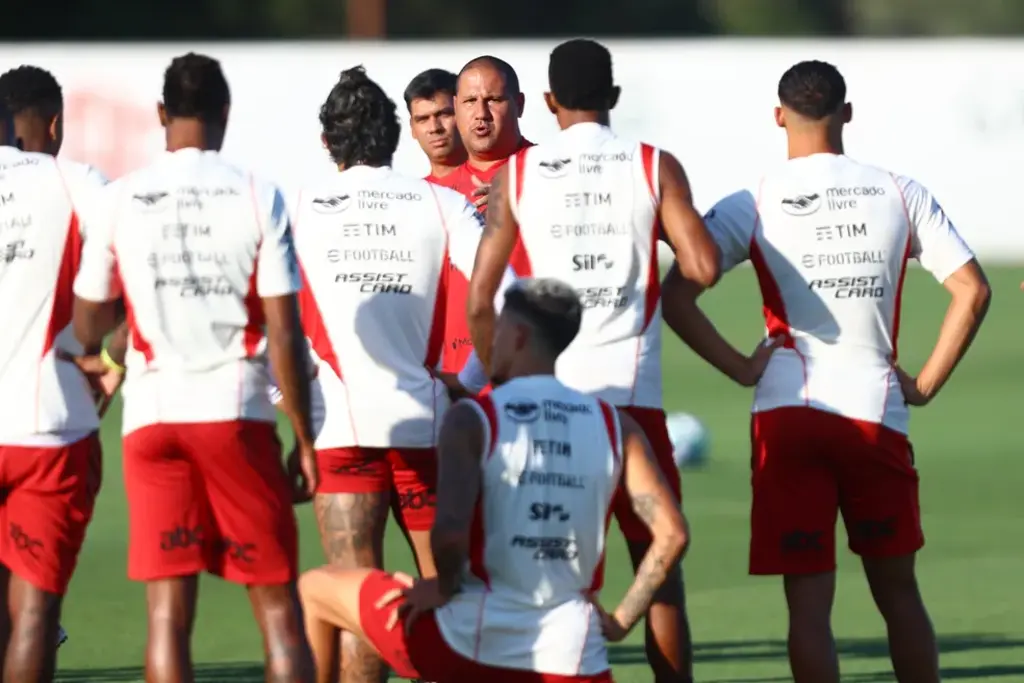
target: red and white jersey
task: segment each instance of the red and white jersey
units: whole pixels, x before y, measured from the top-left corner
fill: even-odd
[[[130,332],[123,416],[124,434],[149,424],[222,422],[242,419],[275,421],[275,410],[268,397],[265,324],[261,299],[296,294],[300,283],[285,203],[279,190],[228,163],[217,153],[190,148],[162,154],[154,163],[108,184],[91,218],[74,294],[89,301],[108,301],[124,295]]]
[[[0,303],[6,315],[0,340],[0,445],[60,445],[75,442],[98,428],[98,418],[89,387],[83,375],[72,364],[56,360],[55,349],[81,354],[82,350],[70,329],[74,277],[78,269],[85,226],[80,219],[81,210],[102,187],[102,180],[79,173],[77,167],[42,154],[26,153],[12,147],[0,147]]]
[[[723,273],[749,258],[755,268],[763,297],[768,336],[785,336],[786,346],[775,353],[755,391],[754,412],[789,406],[808,406],[859,420],[879,423],[906,434],[909,415],[895,372],[902,289],[908,260],[914,258],[941,283],[974,257],[930,192],[915,181],[857,162],[843,155],[818,154],[792,160],[761,180],[757,187],[725,197],[704,218],[721,252]]]
[[[381,167],[354,166],[300,193],[294,215],[295,241],[305,285],[301,296],[303,327],[320,366],[313,388],[314,424],[318,449],[353,446],[413,448],[434,447],[442,413],[450,405],[445,385],[430,372],[440,364],[444,335],[449,265],[469,277],[482,232],[482,218],[460,193]],[[500,301],[511,278],[509,273],[499,290]]]
[[[550,375],[515,378],[472,403],[485,427],[485,450],[481,462],[481,491],[472,526],[470,557],[463,573],[461,590],[444,606],[435,612],[440,631],[450,647],[461,655],[487,665],[566,676],[599,674],[609,668],[599,618],[587,596],[600,590],[603,580],[606,539],[612,499],[621,475],[621,427],[614,407],[568,387]]]
[[[573,388],[615,404],[660,408],[662,403],[660,283],[657,255],[659,190],[659,150],[619,138],[608,127],[593,123],[581,123],[564,130],[549,142],[518,152],[509,166],[510,204],[520,226],[520,239],[529,262],[529,272],[519,276],[554,277],[574,286],[584,306],[581,330],[572,345],[558,358],[557,376]]]

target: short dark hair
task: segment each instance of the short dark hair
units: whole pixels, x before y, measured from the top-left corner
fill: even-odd
[[[464,73],[471,69],[486,65],[495,69],[503,76],[505,83],[506,94],[514,96],[521,94],[520,85],[517,73],[509,63],[499,58],[489,55],[483,55],[467,62],[458,74],[457,83],[461,78]]]
[[[360,164],[373,165],[387,165],[391,163],[400,138],[400,127],[395,104],[378,84],[368,77],[362,65],[343,71],[321,108],[319,116],[326,145],[333,161],[346,167]]]
[[[432,99],[440,92],[454,97],[457,84],[457,76],[445,69],[433,68],[422,72],[411,80],[404,92],[404,100],[410,113],[412,101],[416,99]]]
[[[554,49],[550,56],[548,74],[551,92],[559,104],[566,109],[578,111],[604,111],[610,107],[614,96],[614,89],[611,54],[606,47],[595,41],[587,39],[574,39],[561,44]]]
[[[798,63],[788,69],[781,77],[778,87],[778,96],[782,105],[809,119],[820,120],[837,113],[846,101],[846,82],[836,67],[823,61],[812,60]]]
[[[27,113],[32,113],[45,117],[57,116],[63,110],[63,96],[61,87],[51,72],[36,66],[23,65],[0,74],[0,99],[6,104],[9,117]]]
[[[580,330],[582,314],[582,307],[579,297],[573,288],[562,281],[552,278],[529,278],[520,280],[506,290],[504,305],[505,309],[524,319],[532,326],[539,339],[552,354],[558,356],[572,343]]]
[[[7,104],[0,98],[0,145],[10,145],[14,137],[12,114]]]
[[[230,103],[230,91],[219,61],[208,56],[191,52],[174,58],[165,72],[163,91],[163,102],[168,118],[195,118],[207,123],[220,122],[223,118],[225,109]]]

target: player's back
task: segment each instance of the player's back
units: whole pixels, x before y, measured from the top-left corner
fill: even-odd
[[[914,181],[840,155],[820,154],[790,160],[751,191],[738,193],[720,202],[705,219],[722,249],[725,270],[749,255],[761,284],[768,335],[785,337],[787,343],[773,357],[757,388],[754,410],[803,405],[906,430],[907,413],[893,368],[896,359],[902,289],[908,260],[914,256],[942,280],[971,257],[931,195]]]
[[[303,191],[296,204],[295,227],[296,248],[306,282],[302,302],[303,325],[315,353],[322,363],[314,396],[318,449],[347,446],[433,448],[442,413],[449,403],[444,387],[427,368],[435,368],[441,358],[444,328],[446,271],[449,260],[449,228],[458,231],[467,202],[457,193],[396,172],[387,167],[355,166]],[[471,217],[474,228],[480,230],[479,220]]]
[[[519,153],[510,168],[510,202],[520,227],[520,237],[534,277],[559,277],[578,291],[584,308],[582,327],[575,341],[559,359],[557,374],[573,388],[595,394],[614,404],[661,408],[659,271],[657,259],[658,149],[617,137],[608,127],[586,122],[564,130],[550,141]]]
[[[82,353],[70,327],[73,297],[73,281],[78,268],[82,243],[82,229],[77,205],[88,201],[91,188],[64,176],[62,165],[51,156],[22,152],[12,147],[0,147],[0,303],[5,311],[3,332],[0,336],[0,399],[4,416],[0,422],[0,444],[30,444],[47,435],[76,432],[83,436],[97,428],[98,420],[87,383],[74,365],[56,360],[55,350]]]
[[[482,463],[482,485],[470,555],[461,590],[436,616],[447,643],[463,655],[491,665],[565,675],[592,674],[607,670],[607,657],[599,624],[586,595],[598,591],[602,585],[606,530],[609,508],[621,471],[621,433],[617,414],[608,404],[573,390],[551,376],[526,376],[508,382],[477,402],[490,443]]]
[[[126,304],[132,340],[127,360],[125,431],[152,422],[209,422],[240,419],[274,420],[274,411],[267,395],[266,343],[261,296],[272,290],[261,283],[282,277],[278,268],[261,268],[261,254],[290,249],[285,206],[280,191],[223,160],[217,152],[189,148],[163,154],[152,164],[114,182],[105,189],[105,214]],[[294,290],[280,285],[281,292]]]

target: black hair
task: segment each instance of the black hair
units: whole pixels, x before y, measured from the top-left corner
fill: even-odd
[[[574,39],[561,44],[554,49],[550,56],[548,73],[550,90],[559,104],[566,109],[577,111],[606,111],[612,106],[615,95],[612,71],[612,58],[607,48],[593,40],[583,39]]]
[[[502,76],[505,82],[505,86],[506,94],[510,96],[516,96],[520,94],[520,84],[517,73],[509,63],[499,58],[489,55],[485,55],[475,58],[468,62],[460,71],[458,75],[459,80],[466,71],[480,66],[487,65],[497,70]]]
[[[544,346],[557,358],[575,339],[581,327],[582,309],[579,297],[570,286],[558,280],[550,278],[536,279],[532,278],[519,281],[506,290],[504,308],[528,322]]]
[[[163,102],[168,118],[187,118],[198,119],[206,123],[223,123],[226,108],[230,103],[230,91],[224,74],[218,61],[208,56],[194,53],[190,53],[174,58],[165,73],[163,89]]]
[[[812,60],[798,63],[788,69],[781,77],[778,87],[778,96],[782,105],[811,120],[821,120],[838,112],[846,101],[846,82],[836,67],[823,61]]]
[[[404,92],[404,98],[407,108],[411,113],[411,102],[416,99],[432,99],[440,92],[454,97],[457,84],[457,76],[445,69],[433,68],[422,72],[411,80]]]
[[[341,72],[338,82],[332,89],[320,110],[319,117],[325,142],[334,163],[348,167],[361,164],[375,166],[390,165],[401,135],[396,105],[376,82],[369,78],[361,65]]]
[[[46,119],[59,115],[63,108],[63,96],[61,87],[53,75],[48,71],[39,67],[23,64],[0,75],[0,100],[7,106],[8,116],[15,116],[31,112]]]
[[[0,145],[11,145],[14,141],[14,135],[12,114],[8,105],[0,98]]]

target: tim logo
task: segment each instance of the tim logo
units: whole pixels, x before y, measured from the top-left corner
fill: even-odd
[[[550,179],[561,178],[568,174],[571,162],[571,158],[558,158],[548,161],[541,161],[539,164],[539,172],[541,176]]]
[[[522,424],[536,421],[539,416],[539,405],[533,401],[520,399],[518,400],[512,400],[505,404],[504,409],[505,415],[514,422]]]
[[[339,195],[312,199],[312,207],[316,212],[324,214],[330,214],[339,213],[346,210],[351,205],[351,198],[349,194]]]
[[[818,211],[821,205],[821,198],[818,193],[807,195],[800,195],[790,198],[783,198],[781,202],[781,207],[784,212],[794,216],[808,216]]]
[[[134,194],[132,199],[135,206],[145,213],[156,213],[164,210],[169,205],[162,202],[170,195],[166,192],[149,192],[151,193]]]

